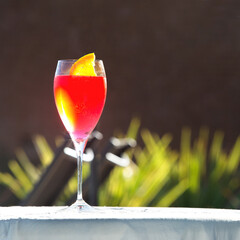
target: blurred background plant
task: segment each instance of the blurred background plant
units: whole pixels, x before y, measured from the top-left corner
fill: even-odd
[[[190,128],[183,128],[181,136],[181,142],[179,150],[172,149],[171,145],[172,137],[169,133],[160,136],[145,129],[140,129],[140,121],[137,119],[133,119],[126,134],[116,134],[120,137],[128,137],[137,139],[141,142],[135,149],[131,149],[125,153],[131,159],[130,164],[126,167],[115,166],[106,181],[102,183],[99,189],[98,196],[99,205],[110,206],[145,206],[166,207],[170,206],[195,207],[234,208],[240,208],[240,174],[239,170],[240,158],[240,137],[238,137],[234,145],[229,151],[224,150],[223,142],[224,136],[223,132],[217,131],[211,136],[208,128],[202,128],[199,132],[199,136],[193,139]],[[54,153],[44,137],[39,135],[33,137],[34,146],[38,154],[40,160],[40,164],[34,165],[22,148],[16,149],[16,159],[9,161],[9,173],[0,173],[0,183],[10,190],[17,197],[18,201],[26,198],[27,194],[31,191],[43,172],[49,165],[53,159]],[[65,205],[67,201],[76,191],[77,181],[75,174],[66,185],[55,204],[56,205]],[[90,174],[90,168],[88,163],[84,163],[84,179]]]
[[[32,191],[37,182],[39,181],[41,176],[47,168],[51,163],[54,156],[54,152],[51,148],[47,141],[43,136],[39,135],[32,136],[33,146],[36,151],[39,160],[39,164],[33,164],[32,159],[27,155],[25,151],[21,148],[16,149],[16,159],[10,160],[8,164],[9,172],[0,173],[0,184],[5,186],[5,188],[10,190],[16,198],[16,204],[17,204],[26,198],[28,194]],[[69,197],[76,192],[77,180],[76,174],[66,183],[66,187],[62,193],[59,197],[55,205],[61,205],[65,204]],[[89,165],[84,163],[83,168],[83,180],[89,175]],[[59,146],[65,140],[61,137],[56,138],[56,145]],[[7,205],[7,203],[2,203]]]
[[[240,206],[240,200],[239,196],[240,190],[240,183],[239,179],[240,175],[239,169],[240,157],[240,138],[238,137],[232,149],[228,152],[225,151],[223,145],[224,134],[216,130],[210,142],[209,131],[207,128],[203,128],[199,131],[199,135],[194,141],[191,136],[191,131],[188,127],[182,130],[180,150],[173,150],[170,145],[172,139],[171,135],[166,134],[161,137],[152,133],[146,129],[140,131],[141,138],[143,141],[143,147],[139,146],[132,152],[133,160],[127,168],[116,167],[113,171],[105,184],[103,185],[99,194],[100,205],[104,205],[107,201],[108,205],[129,206],[149,206],[166,207],[171,206],[194,207],[237,208]]]

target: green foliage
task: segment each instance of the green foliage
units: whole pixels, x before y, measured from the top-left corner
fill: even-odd
[[[10,189],[15,196],[20,200],[24,199],[31,191],[40,178],[42,174],[49,165],[53,159],[54,153],[44,137],[40,135],[33,136],[33,143],[36,151],[37,151],[41,164],[37,166],[32,164],[31,160],[21,148],[17,148],[15,152],[16,158],[9,161],[8,165],[9,169],[9,174],[8,172],[4,173],[0,172],[0,183]],[[62,193],[56,203],[56,205],[62,205],[66,202],[69,197],[76,193],[77,185],[77,178],[76,173],[70,180],[67,184],[67,186]],[[87,177],[89,173],[89,167],[87,164],[83,164],[83,180]],[[58,144],[62,143],[63,139],[58,139]]]
[[[170,144],[172,139],[170,135],[166,134],[161,137],[146,130],[140,132],[144,147],[138,147],[134,150],[133,157],[134,161],[126,168],[116,167],[112,172],[106,183],[102,186],[99,195],[100,205],[119,206],[155,206],[159,207],[176,206],[195,207],[236,208],[240,206],[240,175],[239,171],[240,155],[240,137],[237,139],[235,144],[228,154],[223,148],[223,132],[216,131],[211,142],[209,139],[209,131],[206,127],[201,129],[198,137],[193,142],[190,129],[184,128],[182,132],[180,151],[171,150]],[[129,132],[135,132],[132,136],[136,136],[136,131],[139,126],[139,122],[135,122]]]
[[[208,128],[202,128],[199,132],[199,136],[195,139],[192,138],[190,128],[184,128],[181,135],[180,148],[178,151],[171,148],[172,137],[168,134],[161,136],[152,133],[148,130],[144,129],[140,129],[140,121],[134,118],[126,134],[122,134],[122,137],[140,138],[141,144],[127,152],[128,157],[132,159],[129,166],[124,168],[120,167],[115,167],[110,174],[109,178],[100,186],[99,194],[99,205],[112,206],[147,206],[166,207],[170,206],[199,207],[232,208],[240,208],[240,175],[239,171],[240,155],[240,136],[236,141],[233,147],[228,152],[224,150],[223,145],[224,136],[222,132],[216,131],[211,137]],[[24,199],[29,192],[31,191],[43,172],[50,165],[54,153],[43,136],[34,136],[33,140],[35,148],[41,161],[40,166],[35,166],[21,148],[16,149],[16,159],[9,161],[9,173],[0,173],[0,183],[9,188],[19,200]],[[77,184],[77,177],[76,174],[70,180],[55,205],[64,205],[68,198],[76,192]],[[89,174],[90,169],[89,164],[84,164],[83,175],[84,180]]]
[[[34,166],[31,161],[26,154],[21,148],[16,149],[16,154],[17,160],[14,159],[9,161],[8,165],[10,173],[0,173],[0,184],[4,185],[10,189],[17,198],[22,199],[32,190],[34,185],[37,181],[45,168],[49,164],[52,157],[53,153],[46,141],[42,136],[38,135],[34,137],[33,141],[41,161],[41,166]]]
[[[173,165],[177,164],[178,156],[176,152],[170,150],[169,145],[171,141],[171,135],[165,135],[160,139],[157,135],[153,135],[147,130],[142,130],[141,135],[144,144],[144,148],[137,147],[134,152],[133,155],[137,162],[133,162],[126,168],[116,167],[112,172],[108,180],[102,187],[99,194],[100,205],[137,206],[170,206],[188,187],[186,179],[177,180],[176,172]]]
[[[240,153],[240,137],[236,140],[235,144],[229,153],[223,150],[223,132],[216,131],[211,142],[209,140],[209,131],[205,128],[200,130],[199,137],[194,141],[193,146],[189,144],[186,146],[182,146],[180,153],[179,164],[183,168],[185,168],[185,174],[189,186],[187,191],[176,201],[175,205],[180,206],[200,207],[231,208],[239,207],[239,196],[240,184],[239,179],[240,175],[239,171]],[[191,141],[186,139],[190,133],[190,129],[184,129],[182,136],[183,136],[182,143]],[[184,176],[178,175],[182,178]]]

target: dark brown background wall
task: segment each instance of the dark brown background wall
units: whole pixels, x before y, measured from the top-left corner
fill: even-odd
[[[117,128],[125,130],[134,114],[141,117],[143,126],[160,134],[171,132],[177,139],[183,126],[189,126],[195,131],[205,124],[212,130],[220,129],[226,132],[226,141],[233,142],[240,131],[239,93],[240,89],[240,2],[236,0],[190,0],[176,1],[159,0],[147,1],[132,0],[124,1],[100,0],[92,1],[62,0],[24,1],[10,0],[0,2],[0,44],[1,48],[0,63],[0,144],[11,149],[20,144],[20,139],[26,134],[41,133],[51,140],[63,131],[54,103],[52,85],[57,59],[76,58],[94,51],[98,57],[104,60],[108,79],[108,94],[106,106],[98,128],[107,137]]]

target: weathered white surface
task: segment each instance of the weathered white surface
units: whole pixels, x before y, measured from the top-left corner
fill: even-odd
[[[198,239],[203,240],[218,239],[216,240],[240,239],[240,210],[234,210],[206,209],[182,208],[121,208],[99,207],[93,211],[87,212],[78,212],[67,210],[63,207],[0,207],[0,240],[27,240],[44,239],[48,240],[77,239],[96,239],[100,240],[117,239],[129,239],[133,240],[138,239],[148,239],[173,240],[180,239],[187,240]]]

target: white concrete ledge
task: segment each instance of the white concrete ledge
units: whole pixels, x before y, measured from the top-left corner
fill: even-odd
[[[219,240],[240,239],[240,210],[212,209],[180,208],[124,208],[96,207],[94,211],[88,212],[72,212],[67,210],[63,207],[0,207],[0,240],[33,240],[42,239],[51,240],[92,239],[105,240],[112,239],[129,239],[133,240],[138,239],[151,239],[170,240],[175,239],[191,240],[195,239],[206,240],[215,239]]]

